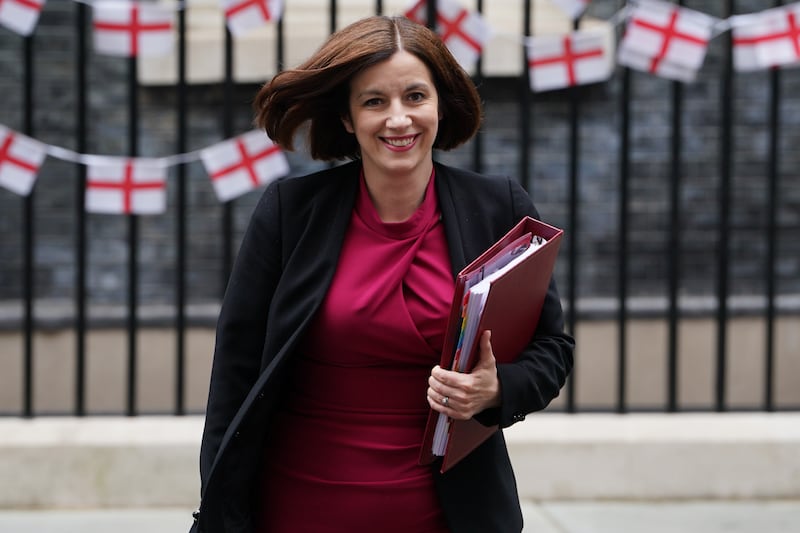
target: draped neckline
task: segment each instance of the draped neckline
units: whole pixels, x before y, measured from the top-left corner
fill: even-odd
[[[370,197],[367,187],[363,169],[360,175],[358,196],[355,206],[356,215],[360,218],[369,229],[387,238],[399,240],[406,239],[422,233],[428,229],[432,218],[436,216],[438,208],[434,188],[435,170],[432,172],[426,187],[423,200],[412,215],[407,220],[400,222],[386,222],[382,221]]]

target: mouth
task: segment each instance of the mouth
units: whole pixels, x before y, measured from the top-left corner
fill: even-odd
[[[410,135],[399,137],[382,137],[381,139],[390,149],[395,150],[402,150],[407,149],[414,145],[419,135],[415,134],[416,135]]]

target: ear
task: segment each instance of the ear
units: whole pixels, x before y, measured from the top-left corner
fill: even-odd
[[[346,114],[341,116],[341,120],[347,132],[354,134],[354,130],[351,119],[349,115],[350,114]]]

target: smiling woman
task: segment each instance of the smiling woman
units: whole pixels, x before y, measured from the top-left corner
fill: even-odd
[[[307,176],[277,180],[268,187],[254,212],[234,267],[220,314],[201,454],[202,503],[194,527],[196,531],[355,533],[370,531],[444,533],[521,531],[522,519],[514,476],[501,431],[446,473],[418,461],[429,410],[506,428],[530,412],[542,409],[558,394],[572,366],[573,339],[564,333],[560,301],[554,283],[550,284],[536,332],[512,364],[496,364],[489,332],[483,332],[477,365],[467,374],[438,367],[454,290],[454,275],[525,216],[538,216],[526,192],[511,178],[487,177],[433,162],[433,149],[449,150],[472,138],[481,123],[480,99],[471,80],[433,31],[402,17],[369,17],[340,30],[301,66],[280,73],[261,89],[255,101],[258,125],[280,146],[291,150],[295,134],[307,124],[311,155],[320,160],[353,159],[348,163]]]
[[[355,136],[359,146],[363,173],[367,189],[381,219],[385,222],[402,222],[412,215],[421,202],[433,167],[432,149],[437,134],[440,117],[437,92],[428,68],[416,56],[400,50],[387,60],[364,70],[354,77],[350,84],[349,111],[342,119],[346,130]]]

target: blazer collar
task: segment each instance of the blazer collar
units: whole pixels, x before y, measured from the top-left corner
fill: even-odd
[[[453,189],[457,184],[456,170],[440,163],[435,163],[436,180],[435,185],[439,202],[451,263],[451,267],[454,278],[467,264],[463,243],[463,236]]]

